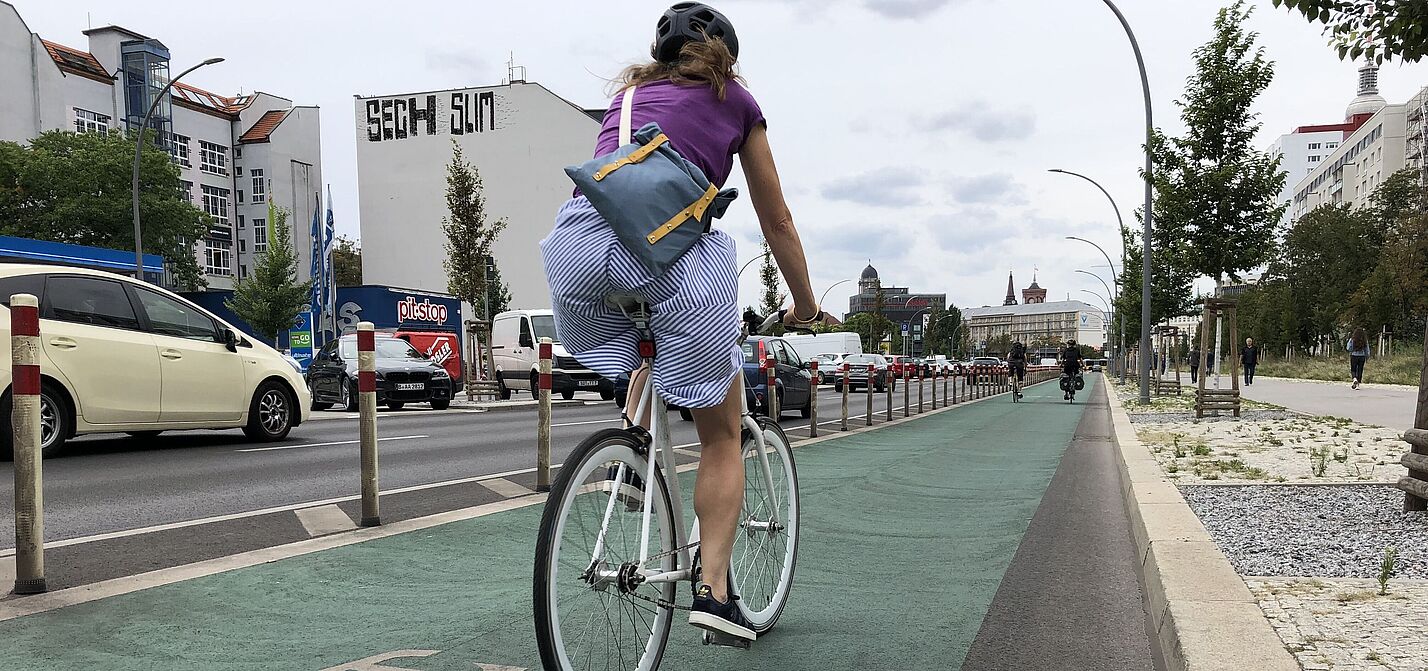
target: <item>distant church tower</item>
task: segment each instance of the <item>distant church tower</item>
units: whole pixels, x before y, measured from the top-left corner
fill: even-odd
[[[1027,288],[1022,290],[1023,302],[1027,304],[1037,304],[1044,303],[1047,295],[1047,290],[1038,285],[1035,273],[1032,284]]]
[[[1009,271],[1008,283],[1006,295],[1003,305],[1006,306],[1017,305],[1018,302],[1015,296],[1014,283],[1012,273]]]

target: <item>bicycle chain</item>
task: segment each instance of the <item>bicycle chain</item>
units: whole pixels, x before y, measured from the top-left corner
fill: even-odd
[[[692,607],[668,601],[661,598],[653,598],[642,595],[636,589],[623,593],[656,605],[657,606],[677,610],[691,611]],[[685,550],[698,546],[699,542],[695,542],[647,557],[646,561],[657,560],[665,557],[674,555]],[[692,569],[694,576],[694,580],[698,580],[699,566]]]

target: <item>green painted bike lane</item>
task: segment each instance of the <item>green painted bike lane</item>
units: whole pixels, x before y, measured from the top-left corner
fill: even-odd
[[[844,436],[795,451],[803,497],[802,538],[792,598],[777,628],[745,652],[700,645],[698,631],[676,619],[663,668],[682,670],[958,669],[1086,406],[1062,401],[1054,384],[1031,387],[1020,405],[1003,396],[878,430]],[[19,670],[104,669],[113,671],[223,669],[320,671],[350,669],[539,669],[530,608],[533,547],[542,506],[535,505],[0,622],[0,668]]]

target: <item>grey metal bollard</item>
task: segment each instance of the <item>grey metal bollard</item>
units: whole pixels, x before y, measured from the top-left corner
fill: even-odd
[[[769,410],[769,416],[776,424],[781,416],[781,411],[776,386],[777,373],[776,368],[776,360],[771,350],[767,355],[763,364],[766,373],[767,395],[767,402]]]
[[[865,425],[870,427],[873,423],[873,396],[875,392],[874,387],[874,381],[876,377],[876,369],[875,365],[870,363],[867,369],[868,376],[867,385],[865,392],[866,400]]]
[[[924,396],[925,380],[923,371],[920,366],[917,372],[917,379],[919,384],[918,391],[918,414],[922,414],[925,410],[924,403]]]
[[[907,417],[910,416],[910,383],[911,381],[910,372],[905,366],[902,371],[902,374],[904,386],[904,412],[903,417]]]
[[[952,372],[949,370],[945,372],[943,379],[943,407],[947,407],[950,403],[949,396],[949,387],[951,386],[952,376]]]
[[[931,408],[936,411],[937,407],[937,374],[935,370],[930,387],[931,403]]]
[[[897,380],[890,366],[885,373],[888,378],[888,382],[885,386],[886,394],[885,421],[893,421],[893,406],[894,392]]]
[[[818,376],[818,360],[814,359],[810,363],[813,378],[810,385],[809,410],[809,438],[815,438],[818,434],[818,426],[817,403],[820,387]]]
[[[375,372],[375,339],[373,323],[364,321],[358,324],[357,338],[358,350],[359,424],[360,461],[361,465],[361,504],[362,514],[360,525],[364,527],[381,525],[380,518],[377,438],[377,392]]]
[[[849,364],[845,363],[841,367],[843,380],[842,389],[841,416],[840,431],[848,431],[849,407]]]
[[[537,474],[536,492],[550,492],[550,464],[552,409],[551,405],[552,379],[552,342],[550,338],[541,338],[539,345],[539,375],[538,380],[539,390],[537,440]]]
[[[37,298],[29,294],[11,295],[12,365],[12,439],[14,466],[15,544],[15,576],[13,592],[20,595],[41,593],[47,591],[44,558],[42,455],[41,450],[41,380],[37,354],[40,349]]]

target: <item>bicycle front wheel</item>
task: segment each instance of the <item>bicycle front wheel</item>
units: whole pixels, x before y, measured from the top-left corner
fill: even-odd
[[[595,668],[657,670],[670,632],[675,583],[633,583],[626,578],[636,569],[674,570],[676,536],[666,481],[657,467],[653,481],[645,482],[647,463],[638,440],[626,432],[612,429],[594,434],[578,446],[562,468],[545,505],[536,551],[533,586],[533,607],[539,651],[544,669],[566,671]],[[642,562],[641,532],[646,501],[651,514],[647,555],[656,556]]]
[[[770,492],[764,473],[755,436],[746,429],[743,436],[742,449],[745,468],[745,488],[742,514],[733,547],[731,566],[733,586],[740,599],[737,603],[756,633],[762,634],[773,627],[787,603],[794,577],[800,527],[797,474],[790,445],[780,426],[768,418],[758,418],[773,487]]]

